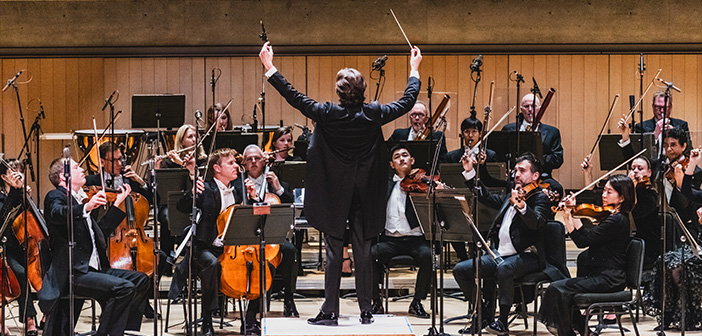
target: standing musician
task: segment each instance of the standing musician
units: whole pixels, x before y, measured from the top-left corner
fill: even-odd
[[[13,232],[12,224],[10,223],[7,227],[3,235],[7,240],[5,244],[7,263],[17,278],[20,286],[21,292],[18,298],[19,306],[20,321],[24,321],[27,325],[27,336],[36,336],[38,333],[35,320],[37,315],[32,296],[27,285],[26,252],[23,245],[21,245]],[[9,170],[5,165],[0,165],[0,209],[1,207],[0,218],[4,221],[9,220],[11,221],[15,218],[9,218],[11,210],[16,207],[21,206],[22,202],[23,174],[20,172],[24,170],[23,164],[16,160],[7,161],[14,171]],[[9,335],[9,329],[6,327],[4,334]]]
[[[267,192],[272,193],[279,197],[281,203],[294,203],[294,198],[293,191],[286,182],[280,181],[274,172],[269,171],[264,175],[266,165],[268,157],[257,145],[251,144],[246,147],[243,153],[245,172],[240,176],[233,183],[237,193],[245,198],[244,203],[251,204],[259,201],[254,197],[250,197],[244,192],[247,183],[253,183],[257,194],[260,193],[264,180],[267,182]],[[281,264],[276,268],[283,275],[284,299],[284,316],[288,317],[292,316],[299,317],[293,298],[297,279],[299,263],[296,259],[297,255],[297,250],[293,244],[286,240],[284,243],[279,245],[282,256]],[[259,308],[258,298],[250,302],[248,307],[246,320],[247,324],[252,321],[252,325],[257,324],[256,318]]]
[[[106,193],[102,190],[90,197],[84,192],[85,176],[82,169],[74,160],[70,160],[71,185],[67,186],[64,175],[64,165],[67,159],[57,158],[51,162],[49,169],[49,179],[56,188],[46,195],[44,203],[44,215],[49,228],[53,258],[48,272],[44,275],[42,288],[38,293],[40,307],[47,316],[44,332],[48,335],[73,335],[74,330],[67,330],[69,315],[68,301],[59,299],[68,294],[69,279],[68,258],[70,237],[67,226],[68,207],[72,208],[73,231],[76,245],[73,251],[74,292],[76,296],[96,298],[102,307],[101,321],[96,335],[123,335],[125,330],[140,330],[144,307],[146,303],[150,282],[144,273],[110,268],[106,251],[106,239],[126,216],[118,207],[129,195],[131,189],[128,184],[122,186],[113,203],[99,222],[92,219],[90,212],[108,203]],[[82,300],[76,300],[76,321],[82,306]],[[67,187],[71,190],[71,200],[67,198]]]
[[[634,130],[635,133],[654,133],[657,143],[661,144],[661,135],[664,129],[663,124],[664,112],[666,121],[665,130],[676,128],[683,130],[687,135],[685,142],[686,146],[685,152],[686,156],[693,147],[687,122],[683,120],[670,117],[672,113],[673,103],[672,95],[668,96],[667,108],[665,108],[665,91],[660,91],[653,94],[652,101],[652,107],[653,117],[635,125]]]
[[[372,271],[371,242],[384,228],[387,164],[383,158],[386,151],[381,126],[408,112],[415,103],[420,86],[418,68],[422,59],[420,49],[414,46],[410,62],[411,72],[404,95],[400,100],[386,105],[375,102],[364,104],[366,83],[359,71],[350,68],[342,69],[337,73],[336,88],[341,103],[319,103],[299,92],[273,67],[273,50],[267,41],[258,55],[267,71],[268,81],[290,104],[316,123],[313,141],[308,149],[308,166],[306,177],[305,215],[311,225],[325,234],[325,242],[327,266],[325,276],[325,301],[316,317],[309,319],[308,323],[318,325],[337,325],[339,313],[339,293],[341,276],[343,237],[347,222],[351,229],[353,253],[356,263],[356,287],[362,325],[374,322],[371,311]]]
[[[576,201],[574,197],[567,197],[560,205],[564,210],[564,223],[567,231],[571,238],[579,248],[589,247],[578,258],[578,278],[564,279],[551,283],[545,292],[539,313],[539,318],[555,336],[575,336],[575,329],[582,335],[589,335],[587,323],[579,310],[573,308],[572,298],[579,293],[605,293],[623,290],[626,283],[625,265],[626,261],[626,251],[630,241],[630,225],[628,215],[635,203],[635,193],[633,181],[625,175],[620,174],[611,176],[605,186],[602,196],[602,205],[614,207],[614,212],[596,226],[589,228],[584,227],[581,221],[574,218],[572,214]]]
[[[276,163],[277,162],[284,161],[302,161],[302,158],[298,156],[293,156],[289,155],[289,150],[293,147],[292,134],[292,127],[288,126],[282,126],[274,131],[271,142],[272,147],[270,151],[276,151],[275,155],[274,153]]]
[[[428,110],[426,105],[424,102],[417,100],[414,106],[409,112],[408,117],[410,123],[410,127],[406,128],[395,129],[391,136],[388,139],[388,141],[413,141],[425,128],[431,125],[426,125],[428,121]],[[439,155],[442,159],[447,152],[447,150],[445,138],[443,138],[441,143]],[[441,131],[433,130],[431,135],[433,139],[440,139],[443,134]]]
[[[473,326],[475,331],[486,326],[489,332],[499,335],[509,334],[507,319],[514,300],[514,279],[544,269],[546,265],[545,256],[538,251],[543,251],[543,230],[550,215],[550,201],[548,196],[536,187],[526,194],[521,190],[538,182],[541,172],[541,164],[532,153],[526,153],[516,159],[514,182],[516,187],[507,195],[487,193],[484,187],[480,188],[478,197],[481,203],[500,210],[487,235],[493,242],[492,250],[505,261],[498,265],[491,255],[482,255],[480,262],[480,272],[485,276],[483,292],[484,301],[479,304],[482,310],[481,326]],[[475,294],[474,264],[472,259],[458,263],[453,270],[453,275],[466,298],[473,299]],[[468,187],[472,189],[475,172],[473,168],[475,157],[463,157],[464,175]],[[490,323],[494,315],[494,295],[496,284],[499,285],[499,319]],[[464,334],[472,331],[463,329]]]
[[[223,107],[222,103],[216,103],[215,105],[208,108],[207,115],[207,126],[209,129],[214,122],[216,118],[217,121],[217,132],[224,131],[232,129],[232,122],[229,109],[222,111]]]
[[[200,220],[193,241],[193,261],[199,271],[202,294],[202,335],[211,336],[215,334],[212,322],[212,312],[218,308],[218,302],[217,297],[220,290],[221,272],[221,266],[218,258],[223,252],[223,241],[218,236],[217,219],[221,211],[236,203],[241,203],[240,194],[236,193],[231,183],[237,178],[239,166],[236,160],[237,153],[234,149],[223,148],[215,150],[211,155],[210,160],[214,177],[205,181],[199,179],[196,186],[197,192],[195,205],[201,210]],[[176,298],[187,284],[187,276],[190,257],[189,250],[182,262],[177,265],[169,293],[170,298]],[[193,197],[192,192],[186,192],[179,200],[177,204],[178,210],[184,213],[192,213]],[[253,183],[247,183],[247,192],[252,196],[255,191]],[[189,171],[194,172],[195,166],[194,157],[187,164]]]
[[[384,310],[380,298],[379,284],[382,280],[383,266],[392,258],[399,255],[410,255],[419,267],[415,285],[415,294],[408,311],[410,315],[421,318],[429,318],[430,316],[425,310],[421,302],[425,299],[430,289],[432,276],[432,266],[431,245],[425,238],[407,191],[402,190],[401,183],[410,172],[415,161],[405,145],[397,145],[391,151],[391,160],[390,165],[395,171],[394,176],[388,181],[387,206],[385,228],[384,234],[380,236],[379,241],[372,249],[376,265],[374,275],[375,279],[373,290],[373,314],[383,314]]]

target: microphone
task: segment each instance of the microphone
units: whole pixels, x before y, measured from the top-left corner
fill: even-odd
[[[660,82],[670,88],[678,92],[681,92],[681,89],[675,86],[672,82],[668,82],[659,78],[657,78],[659,82]]]
[[[195,113],[195,117],[197,120],[201,120],[202,118],[202,112],[200,110],[196,110]]]
[[[512,72],[515,74],[517,84],[518,83],[524,83],[523,75],[517,71]]]
[[[372,70],[376,71],[380,70],[385,66],[385,62],[386,62],[388,58],[387,55],[383,55],[383,56],[378,57],[374,62],[372,66]]]
[[[641,53],[640,56],[639,72],[643,75],[643,74],[645,70],[644,57],[643,53]]]
[[[215,84],[215,68],[213,68],[211,74],[211,83],[210,83],[213,88]]]
[[[543,99],[543,97],[539,88],[537,82],[536,82],[534,77],[532,77],[533,83],[534,83],[533,92],[534,95],[538,95],[539,97],[539,98]]]
[[[64,176],[67,181],[71,174],[70,167],[70,149],[67,145],[63,150],[64,166]],[[70,185],[66,187],[70,188]]]
[[[44,118],[45,120],[45,114],[42,102],[40,101],[42,100],[39,100],[40,110],[40,114],[43,120]]]
[[[253,107],[253,112],[252,116],[253,118],[253,123],[252,128],[253,132],[256,132],[258,127],[257,112],[257,106],[255,103]]]
[[[479,55],[473,59],[471,64],[470,67],[471,71],[477,72],[480,71],[480,67],[482,66],[482,55]]]
[[[110,105],[115,94],[116,93],[119,91],[115,90],[114,90],[107,100],[105,102],[104,106],[102,107],[102,111],[104,111],[108,105]]]
[[[22,74],[23,70],[20,70],[15,76],[7,81],[7,83],[2,90],[2,92],[5,92],[10,86],[14,85],[15,82],[21,74]]]

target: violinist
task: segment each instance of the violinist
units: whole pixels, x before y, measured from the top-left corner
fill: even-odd
[[[223,241],[218,236],[217,219],[221,211],[233,204],[242,202],[241,195],[235,192],[232,182],[237,178],[239,166],[236,160],[237,153],[234,149],[223,148],[215,150],[211,155],[210,160],[214,177],[205,181],[199,179],[196,183],[195,205],[201,210],[200,220],[193,241],[193,258],[190,258],[189,249],[183,260],[176,267],[170,289],[169,298],[176,298],[187,284],[189,261],[192,259],[199,273],[202,292],[201,309],[202,319],[202,335],[211,336],[215,334],[212,322],[212,312],[219,308],[217,297],[220,289],[221,267],[218,257],[223,253]],[[193,192],[186,192],[178,201],[177,206],[178,210],[184,213],[191,213],[193,204]],[[249,195],[254,197],[253,183],[247,183],[246,187]],[[194,169],[195,161],[192,157],[188,164],[189,169]]]
[[[425,299],[430,289],[432,267],[431,246],[424,236],[408,192],[401,189],[401,181],[409,175],[415,160],[405,145],[397,145],[391,151],[391,159],[390,166],[395,172],[394,176],[388,181],[388,194],[387,198],[385,230],[384,234],[380,235],[378,243],[373,246],[372,253],[376,262],[374,275],[375,279],[373,291],[373,314],[383,314],[384,310],[380,297],[379,285],[383,274],[383,266],[392,258],[399,255],[408,255],[412,257],[419,267],[416,280],[414,297],[408,311],[410,315],[421,318],[429,318],[430,316],[425,310],[421,301]]]
[[[27,288],[26,253],[14,234],[12,229],[12,225],[8,225],[3,235],[7,240],[5,244],[7,263],[17,278],[22,292],[18,298],[19,306],[20,321],[24,321],[27,325],[27,336],[34,336],[38,334],[37,328],[35,320],[37,316],[32,295],[29,295],[29,286]],[[4,222],[9,217],[12,208],[22,205],[23,173],[23,164],[16,160],[11,160],[7,162],[14,171],[9,170],[5,165],[0,165],[0,205],[1,209],[0,216]],[[10,335],[9,330],[6,325],[5,335]]]
[[[475,332],[487,326],[487,330],[494,334],[505,335],[509,333],[507,321],[510,309],[514,301],[514,279],[542,270],[546,267],[545,256],[538,251],[544,251],[543,230],[551,213],[549,197],[537,187],[527,194],[523,193],[524,189],[537,183],[541,175],[541,164],[532,153],[526,153],[516,159],[514,182],[515,186],[509,194],[489,193],[484,186],[480,186],[478,193],[479,201],[495,209],[500,209],[486,237],[493,242],[491,249],[504,260],[499,266],[490,254],[481,256],[480,272],[484,275],[483,302],[476,305],[482,309],[482,317],[481,326],[473,326],[473,330],[463,329],[461,333]],[[453,275],[466,298],[474,298],[475,290],[474,268],[473,259],[459,262],[453,269]],[[474,167],[475,157],[464,156],[463,161],[465,182],[469,189],[473,187],[475,172]],[[496,284],[499,285],[499,318],[493,321]]]
[[[229,109],[222,111],[223,107],[222,103],[217,103],[213,106],[209,106],[207,113],[207,126],[208,128],[217,120],[216,132],[231,130],[232,128],[232,120],[230,114]]]
[[[57,158],[51,162],[49,169],[49,179],[56,188],[46,195],[44,203],[44,213],[51,239],[52,258],[50,271],[44,274],[42,288],[38,293],[40,307],[47,316],[44,333],[50,335],[73,335],[73,330],[67,330],[69,314],[68,301],[59,299],[68,294],[68,253],[70,239],[67,228],[68,207],[72,207],[75,244],[73,259],[74,291],[76,296],[91,297],[99,301],[103,307],[100,322],[96,335],[123,335],[125,330],[139,331],[150,284],[149,278],[143,273],[134,271],[110,268],[106,252],[106,240],[125,217],[125,213],[117,207],[128,197],[131,190],[128,184],[122,186],[114,201],[100,221],[93,220],[90,213],[97,208],[107,204],[107,197],[105,191],[99,191],[89,199],[84,191],[85,177],[82,169],[74,160],[70,160],[71,185],[67,186],[64,176],[64,164],[67,159]],[[77,304],[76,312],[80,312],[83,300],[76,300]],[[67,187],[72,195],[71,200],[67,198]]]
[[[199,166],[203,165],[207,158],[201,145],[197,150],[197,154],[191,149],[196,145],[196,130],[193,125],[185,124],[180,127],[176,133],[174,144],[174,149],[166,153],[169,157],[159,162],[159,168],[182,168],[184,166],[191,156],[197,155],[197,164]]]
[[[604,188],[602,199],[603,205],[614,207],[615,211],[593,228],[585,228],[581,221],[574,218],[572,214],[576,201],[574,197],[566,197],[559,205],[565,209],[564,221],[567,233],[579,248],[589,247],[578,258],[578,277],[556,281],[550,284],[545,293],[538,317],[554,335],[563,336],[576,335],[575,331],[582,335],[588,335],[589,331],[584,317],[579,310],[573,308],[572,297],[579,293],[605,293],[623,290],[626,284],[625,266],[626,262],[626,251],[630,241],[630,226],[628,214],[633,209],[635,202],[635,193],[633,181],[625,175],[617,174],[610,177]]]
[[[392,134],[388,139],[388,141],[412,141],[428,126],[427,123],[429,119],[428,114],[428,108],[424,102],[417,100],[414,106],[409,112],[408,116],[410,127],[406,128],[399,128],[394,130]],[[442,141],[439,154],[442,159],[445,156],[447,152],[445,137]],[[443,132],[437,130],[433,130],[431,136],[432,138],[437,140],[441,138],[443,134]]]
[[[252,197],[245,193],[246,189],[246,184],[253,184],[258,195],[265,179],[267,186],[267,192],[275,195],[279,198],[281,203],[294,203],[293,191],[286,182],[280,181],[275,173],[271,171],[265,172],[266,163],[269,157],[256,145],[252,144],[246,147],[243,153],[245,171],[233,184],[236,189],[237,194],[244,196],[244,204],[251,204],[258,201],[256,197]],[[282,259],[276,270],[281,273],[283,278],[284,298],[284,308],[283,312],[285,317],[300,317],[293,298],[297,279],[299,263],[297,259],[297,250],[292,243],[287,240],[282,244],[280,244],[280,250],[282,254]],[[258,299],[249,302],[246,321],[252,325],[257,324],[256,316],[259,308]]]
[[[273,154],[276,162],[293,161],[303,161],[299,156],[291,156],[289,153],[293,147],[292,134],[292,127],[288,126],[282,126],[274,131],[271,142],[272,148],[270,149],[276,153]]]

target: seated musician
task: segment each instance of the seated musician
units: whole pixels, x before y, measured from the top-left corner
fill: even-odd
[[[14,171],[9,170],[5,165],[0,165],[0,208],[0,217],[2,221],[11,220],[3,235],[7,240],[5,243],[6,257],[7,263],[17,278],[21,291],[20,296],[18,297],[20,321],[26,322],[27,335],[32,336],[38,335],[35,319],[37,315],[32,295],[30,295],[26,280],[27,275],[26,266],[26,253],[22,244],[20,244],[13,230],[12,220],[16,220],[9,218],[12,209],[22,204],[23,173],[23,164],[16,160],[7,161]],[[11,335],[6,324],[4,335]]]
[[[408,114],[410,125],[410,127],[406,128],[395,129],[391,136],[388,139],[388,141],[413,141],[428,125],[426,125],[428,121],[428,113],[426,104],[424,102],[417,100],[414,106]],[[442,157],[447,153],[447,150],[445,138],[442,139],[439,156]],[[443,134],[443,132],[437,130],[433,130],[431,137],[438,140]],[[429,141],[429,136],[425,139]]]
[[[255,185],[256,195],[245,195],[244,204],[252,204],[258,201],[264,181],[266,181],[267,187],[267,192],[274,194],[279,197],[281,203],[293,203],[294,199],[293,191],[286,182],[280,181],[274,172],[269,171],[264,175],[268,156],[255,144],[251,144],[246,147],[243,153],[245,172],[237,179],[232,183],[238,195],[244,196],[245,185],[248,183]],[[280,250],[282,254],[282,259],[276,270],[281,273],[283,278],[284,296],[284,316],[288,317],[292,316],[299,317],[293,298],[296,286],[299,263],[297,259],[297,250],[292,243],[287,240],[282,244],[280,244]],[[248,325],[250,321],[252,326],[257,325],[256,316],[259,308],[258,299],[249,302],[246,321]]]
[[[222,103],[216,103],[215,105],[208,108],[207,115],[207,128],[211,127],[215,120],[215,115],[217,120],[217,125],[216,127],[218,132],[223,131],[232,130],[232,122],[230,114],[229,109],[222,111],[223,107]]]
[[[275,151],[274,155],[276,162],[285,161],[302,161],[302,158],[298,156],[293,156],[289,155],[289,150],[293,148],[292,133],[292,127],[288,126],[281,126],[274,132],[271,141],[271,151]]]
[[[211,155],[210,162],[214,177],[205,181],[199,179],[196,186],[197,194],[195,204],[201,212],[200,220],[193,238],[194,261],[198,270],[201,283],[202,297],[201,303],[202,307],[202,335],[211,336],[215,334],[212,322],[212,312],[219,308],[217,297],[220,291],[221,267],[218,257],[223,253],[223,241],[218,235],[217,219],[220,213],[232,204],[241,203],[241,196],[235,192],[232,183],[237,177],[239,166],[236,160],[237,153],[234,149],[222,148],[214,151]],[[187,284],[188,263],[191,259],[187,253],[182,262],[176,266],[170,290],[169,297],[176,298]],[[193,192],[186,192],[179,200],[177,204],[178,211],[191,214],[193,205]],[[193,158],[188,163],[188,167],[193,173],[195,165]],[[254,193],[253,184],[247,184],[247,191]]]
[[[626,283],[626,253],[630,240],[630,232],[629,213],[635,205],[635,193],[633,181],[625,175],[619,174],[611,176],[605,186],[602,196],[602,205],[615,207],[615,212],[590,229],[584,227],[580,219],[574,219],[572,206],[576,205],[575,198],[570,197],[561,202],[561,207],[565,208],[563,217],[567,233],[579,248],[589,247],[578,258],[578,277],[556,281],[549,285],[544,295],[538,317],[554,335],[563,336],[576,335],[576,330],[582,335],[590,334],[586,322],[579,310],[573,309],[573,295],[580,293],[605,293],[623,290]]]
[[[653,116],[652,118],[636,124],[634,127],[634,133],[654,133],[657,145],[661,143],[661,135],[663,132],[663,122],[664,112],[665,110],[666,125],[665,129],[678,128],[682,130],[688,135],[685,141],[686,145],[685,155],[687,155],[693,147],[687,122],[681,119],[671,118],[673,103],[672,95],[668,97],[667,110],[665,107],[665,91],[660,91],[653,94],[652,101],[652,108]]]
[[[507,321],[510,309],[514,301],[514,279],[544,269],[546,265],[545,256],[538,251],[543,251],[542,230],[546,223],[551,211],[549,197],[538,188],[526,195],[520,190],[537,181],[541,175],[541,165],[532,153],[526,153],[516,159],[514,182],[515,187],[510,194],[504,195],[489,193],[481,186],[479,193],[479,202],[500,210],[485,238],[493,240],[492,251],[504,260],[499,266],[490,254],[482,255],[480,263],[480,272],[484,277],[483,302],[477,304],[482,310],[481,326],[474,326],[473,332],[488,325],[488,332],[500,335],[509,334]],[[473,259],[459,262],[453,269],[454,277],[467,299],[474,298],[475,288]],[[464,157],[463,161],[466,183],[471,189],[475,173],[473,168],[475,157]],[[499,285],[499,319],[490,323],[494,315],[494,296],[496,285]],[[472,331],[464,329],[462,333],[469,333]]]
[[[52,161],[49,168],[49,179],[56,188],[47,194],[44,201],[44,215],[51,239],[52,260],[49,271],[44,274],[42,288],[38,293],[40,307],[47,316],[44,333],[50,335],[56,334],[71,335],[73,331],[67,330],[69,314],[68,300],[60,300],[68,294],[69,273],[69,245],[70,239],[67,228],[67,217],[72,210],[73,231],[76,243],[73,253],[74,292],[76,296],[96,298],[102,307],[100,322],[96,335],[123,335],[125,330],[139,331],[151,281],[144,273],[133,271],[110,268],[106,252],[106,240],[125,217],[125,213],[117,207],[129,196],[131,189],[128,184],[122,186],[114,201],[100,221],[93,220],[90,213],[97,208],[107,204],[106,193],[102,190],[89,198],[83,190],[85,183],[85,176],[82,169],[73,159],[69,162],[71,175],[70,186],[66,185],[66,181],[63,174],[65,159],[59,158]],[[77,319],[83,302],[78,303],[75,312]],[[70,204],[67,196],[67,186],[71,192]]]
[[[196,130],[194,126],[188,124],[184,124],[177,130],[174,142],[174,149],[166,153],[169,157],[159,162],[159,168],[183,168],[189,158],[193,155],[193,151],[186,149],[194,146],[196,143]],[[197,165],[200,166],[204,164],[207,158],[201,145],[197,151]]]
[[[432,276],[432,269],[431,246],[424,236],[407,191],[401,190],[400,183],[410,172],[414,163],[414,159],[407,148],[401,144],[391,149],[391,159],[390,166],[395,172],[394,176],[388,181],[388,191],[386,211],[385,232],[379,237],[379,242],[372,247],[372,254],[375,260],[375,280],[373,290],[373,314],[383,314],[384,311],[380,297],[379,288],[383,273],[383,266],[392,258],[399,255],[410,255],[419,267],[416,280],[414,297],[409,307],[409,314],[421,318],[429,318],[430,316],[425,310],[421,302],[425,299],[430,289]]]

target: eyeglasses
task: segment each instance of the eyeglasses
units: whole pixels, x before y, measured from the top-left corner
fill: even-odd
[[[119,158],[105,159],[105,161],[116,162],[122,163],[122,157],[117,157]]]
[[[255,156],[257,157],[249,157],[244,160],[247,162],[261,161],[264,160],[264,159],[265,158],[261,157]]]
[[[412,118],[423,118],[427,116],[424,114],[418,113],[414,113],[409,115]]]

